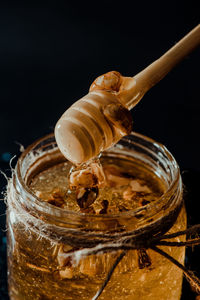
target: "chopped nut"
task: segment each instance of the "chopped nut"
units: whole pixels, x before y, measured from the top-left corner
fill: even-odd
[[[152,195],[151,193],[142,191],[133,191],[131,187],[129,186],[123,193],[123,197],[126,201],[135,200],[133,201],[138,201],[138,205],[141,206],[148,205],[146,204],[150,203],[150,201],[151,199],[148,200],[147,199],[152,197],[151,195]],[[144,198],[148,198],[146,199]]]
[[[65,203],[63,199],[50,199],[47,201],[50,205],[51,204],[58,207],[62,207],[64,203]]]
[[[110,71],[96,78],[94,82],[92,83],[90,87],[90,91],[99,90],[107,90],[114,91],[118,92],[119,91],[122,80],[122,77],[120,73],[116,71]]]
[[[53,188],[52,195],[55,199],[58,198],[63,198],[65,194],[64,195],[64,191],[63,193],[59,188],[55,188],[54,190]]]
[[[96,175],[91,173],[87,170],[80,170],[82,171],[78,171],[72,172],[72,174],[70,176],[70,187],[71,189],[79,187],[92,187],[97,185],[98,181],[98,179]]]
[[[130,185],[133,191],[138,192],[143,192],[150,193],[151,191],[148,187],[147,185],[143,185],[138,181],[140,180],[131,180]]]
[[[64,203],[65,205],[64,196],[64,191],[63,193],[60,189],[56,188],[57,189],[52,189],[54,190],[50,193],[48,192],[44,193],[46,192],[37,191],[35,192],[36,196],[45,201],[55,206],[59,207],[63,207]]]
[[[102,165],[100,163],[94,162],[96,163],[92,163],[90,166],[93,172],[96,176],[98,179],[98,186],[99,188],[104,186],[105,184],[105,176]]]
[[[109,186],[113,187],[117,187],[124,186],[129,184],[130,180],[129,178],[126,178],[118,176],[112,174],[108,174],[107,177],[109,185]]]
[[[108,207],[109,203],[108,200],[103,200],[101,203],[103,207],[104,208],[100,210],[99,214],[106,214],[107,212]]]
[[[135,193],[130,186],[123,192],[123,198],[128,201],[132,199],[135,194]]]
[[[60,269],[59,274],[62,280],[63,279],[72,279],[74,274],[73,275],[73,271],[72,267],[67,267],[63,270],[61,270]]]
[[[79,210],[83,213],[87,213],[94,214],[96,213],[93,207],[94,206],[90,206],[87,208],[82,208]]]
[[[151,260],[149,256],[146,251],[146,249],[139,249],[138,251],[137,249],[138,257],[138,265],[140,269],[141,269],[151,266]]]
[[[70,185],[70,189],[74,189],[84,187],[88,188],[104,186],[103,185],[105,181],[105,178],[102,166],[98,163],[94,162],[95,163],[92,163],[84,169],[79,169],[71,172],[69,179]]]
[[[78,190],[77,193],[77,202],[80,208],[88,208],[96,199],[98,195],[98,188],[88,188],[83,190],[85,190],[84,194],[82,190],[81,189],[81,194]],[[79,199],[80,194],[81,196]]]
[[[105,167],[104,168],[104,172],[106,176],[106,182],[108,186],[113,187],[118,187],[128,185],[130,182],[130,177],[126,176],[127,177],[124,177],[120,170],[115,166],[113,165],[109,165]]]
[[[151,202],[145,199],[141,199],[141,201],[139,201],[139,205],[142,206],[144,206],[150,203]]]

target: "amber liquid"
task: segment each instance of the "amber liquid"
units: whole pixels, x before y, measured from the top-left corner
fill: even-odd
[[[109,270],[119,253],[109,253],[98,255],[93,255],[82,259],[76,267],[63,260],[62,254],[72,250],[71,246],[58,243],[53,245],[49,240],[44,237],[38,238],[37,234],[33,232],[31,228],[26,229],[22,221],[15,222],[8,212],[8,256],[10,300],[35,300],[44,299],[75,300],[79,299],[90,300],[94,296],[105,279]],[[146,250],[151,262],[150,266],[140,269],[138,263],[138,254],[137,250],[130,250],[125,256],[115,270],[108,284],[99,299],[110,300],[160,299],[165,300],[179,300],[181,295],[182,273],[177,267],[155,252]],[[103,158],[102,162],[106,175],[106,186],[100,190],[99,196],[93,204],[94,214],[99,214],[102,208],[101,204],[104,199],[108,200],[109,204],[107,213],[118,213],[122,210],[131,210],[154,201],[160,197],[166,188],[161,179],[135,161],[112,158]],[[67,177],[71,166],[67,163],[63,163],[50,168],[36,175],[31,181],[30,186],[36,195],[41,195],[42,201],[48,201],[50,195],[55,188],[62,190],[64,201],[62,208],[74,211],[80,211],[73,192],[68,192]],[[185,248],[162,247],[165,251],[177,259],[180,263],[184,263]],[[170,230],[170,233],[185,229],[186,225],[186,215],[183,207],[176,222]],[[175,239],[181,241],[180,237]]]

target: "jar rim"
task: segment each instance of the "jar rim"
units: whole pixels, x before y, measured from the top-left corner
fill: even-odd
[[[47,213],[55,217],[59,217],[60,215],[68,217],[71,216],[82,218],[90,218],[98,220],[99,218],[104,219],[110,219],[120,217],[133,217],[144,212],[149,212],[154,209],[154,210],[158,211],[162,209],[163,205],[166,205],[166,200],[169,196],[169,194],[173,194],[173,192],[177,187],[179,183],[182,184],[181,180],[179,167],[174,157],[165,146],[149,137],[143,135],[138,133],[133,132],[129,135],[121,139],[122,142],[127,142],[131,145],[134,138],[145,140],[148,144],[159,150],[159,151],[165,155],[166,159],[170,162],[174,177],[168,188],[166,190],[158,199],[142,207],[137,208],[132,210],[115,214],[96,215],[92,214],[87,214],[79,212],[72,211],[58,207],[54,207],[50,204],[41,200],[40,198],[36,196],[32,190],[28,186],[23,178],[21,170],[22,163],[27,154],[33,150],[37,145],[46,139],[55,137],[53,133],[52,133],[41,138],[37,140],[29,146],[27,148],[21,155],[17,163],[16,168],[16,177],[15,179],[23,191],[27,195],[26,199],[30,199],[34,204],[34,207],[40,211]],[[121,146],[120,142],[113,146],[116,148]],[[55,145],[56,148],[56,142]]]

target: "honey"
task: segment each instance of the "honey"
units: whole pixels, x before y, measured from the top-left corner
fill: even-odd
[[[153,144],[148,138],[138,135],[129,140],[125,139],[123,143],[103,153],[100,159],[105,176],[105,185],[99,188],[98,195],[88,206],[89,210],[83,211],[77,201],[76,191],[69,190],[69,173],[72,165],[62,157],[55,145],[51,148],[44,149],[44,143],[49,144],[49,140],[45,138],[43,143],[39,142],[26,152],[18,163],[18,168],[10,187],[14,189],[13,193],[8,196],[7,222],[8,226],[8,260],[10,300],[41,299],[92,299],[104,281],[110,269],[121,251],[103,253],[80,258],[76,265],[66,254],[71,253],[83,248],[84,239],[81,235],[96,233],[103,238],[106,234],[111,233],[115,235],[143,228],[155,220],[164,216],[168,209],[166,205],[166,212],[157,208],[163,195],[168,196],[168,200],[176,197],[175,206],[182,201],[181,182],[179,177],[172,194],[169,194],[171,183],[174,171],[177,177],[177,170],[171,170],[175,163],[168,162],[169,156],[159,144],[154,151],[157,159],[163,154],[162,164],[150,157],[147,145],[146,153],[141,156],[141,149],[136,149],[136,142]],[[179,300],[181,295],[182,272],[174,265],[159,254],[150,249],[128,250],[116,268],[108,284],[99,298],[100,300],[119,299],[123,300],[148,299]],[[168,232],[171,233],[186,229],[186,214],[183,206],[177,219]],[[183,264],[184,262],[185,249],[176,247],[160,247]],[[42,143],[43,147],[35,156],[31,155]],[[142,208],[147,214],[133,214]],[[26,186],[24,191],[20,181],[24,182]],[[185,240],[177,236],[176,241]],[[19,175],[19,170],[23,177],[23,181]],[[69,237],[70,232],[72,239],[64,237]],[[14,210],[16,206],[21,209]]]

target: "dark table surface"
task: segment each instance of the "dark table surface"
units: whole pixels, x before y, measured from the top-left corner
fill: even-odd
[[[200,180],[200,172],[193,170],[186,170],[182,171],[182,175],[184,186],[184,196],[188,217],[188,224],[192,225],[200,223],[199,212],[199,202],[198,188]],[[5,211],[6,207],[4,202],[0,200],[0,299],[5,300],[9,299],[7,289],[7,275],[6,252],[6,241],[5,218]],[[187,268],[194,271],[197,276],[200,276],[200,267],[199,246],[196,246],[192,248],[187,248],[186,255],[186,261],[185,263]],[[184,278],[183,285],[183,290],[181,300],[190,300],[195,299],[196,295],[191,289],[190,286]],[[8,177],[10,174],[8,163],[4,162],[1,162],[0,169],[5,172]],[[2,174],[0,182],[0,189],[2,193],[2,199],[4,191],[5,193],[6,180]]]

